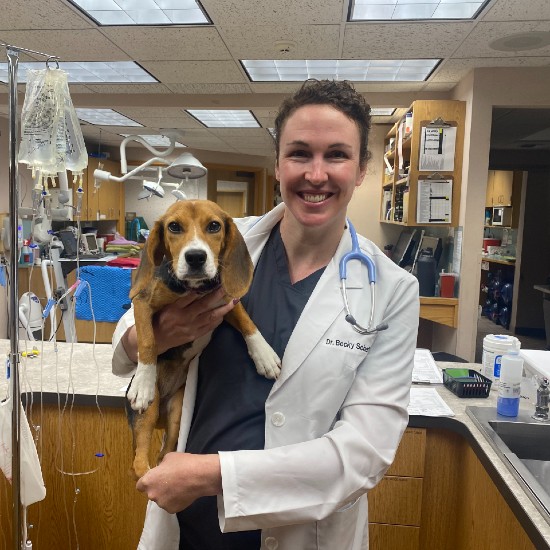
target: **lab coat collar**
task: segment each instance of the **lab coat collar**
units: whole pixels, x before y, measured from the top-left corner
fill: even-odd
[[[322,339],[329,328],[337,319],[339,315],[344,316],[344,306],[340,288],[339,267],[339,262],[342,256],[351,250],[351,237],[347,229],[343,234],[335,255],[327,266],[308,301],[288,342],[282,362],[283,366],[280,377],[274,385],[271,393],[275,392],[300,366]],[[352,289],[359,289],[363,287],[362,275],[366,268],[361,269],[361,264],[357,261],[348,263],[347,288]]]

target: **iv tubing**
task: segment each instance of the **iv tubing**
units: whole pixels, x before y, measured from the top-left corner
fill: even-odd
[[[13,505],[12,542],[16,548],[21,548],[23,543],[21,524],[21,467],[20,444],[20,397],[19,378],[18,317],[15,313],[18,309],[18,247],[14,244],[18,242],[18,223],[12,223],[10,239],[13,244],[10,253],[10,276],[9,301],[11,314],[10,341],[10,354],[9,358],[11,373],[13,405],[12,410],[12,491]],[[19,52],[25,51],[53,59],[58,57],[21,48],[1,42],[5,46],[8,60],[8,71],[9,105],[8,115],[9,123],[8,141],[9,175],[9,209],[12,220],[17,220],[19,201],[17,151],[18,153],[18,110],[17,79]]]

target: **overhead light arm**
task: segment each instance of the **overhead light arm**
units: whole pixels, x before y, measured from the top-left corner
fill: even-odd
[[[171,154],[174,150],[176,145],[176,141],[174,136],[167,136],[171,142],[169,146],[165,151],[160,151],[154,148],[140,136],[136,135],[129,135],[120,143],[120,156],[121,172],[123,175],[127,173],[126,145],[131,141],[135,141],[139,143],[149,150],[154,155],[157,157],[165,157]]]
[[[162,163],[167,166],[171,165],[167,160],[159,157],[155,157],[145,162],[131,171],[126,173],[120,177],[113,176],[110,172],[98,169],[94,170],[94,179],[101,181],[109,181],[123,182],[130,178],[135,176],[141,172],[142,170],[155,163]]]

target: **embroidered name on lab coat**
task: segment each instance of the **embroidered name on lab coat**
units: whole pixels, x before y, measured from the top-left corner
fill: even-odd
[[[326,338],[323,344],[328,347],[340,349],[366,353],[370,350],[370,346],[366,346],[360,342],[347,340],[332,339]]]

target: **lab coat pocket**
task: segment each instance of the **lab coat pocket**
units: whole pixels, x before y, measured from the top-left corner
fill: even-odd
[[[361,530],[368,530],[367,511],[367,499],[365,494],[354,501],[345,505],[335,512],[323,520],[317,522],[317,533],[318,549],[326,550],[340,548],[348,550],[360,550],[368,547],[363,544],[367,537]]]

